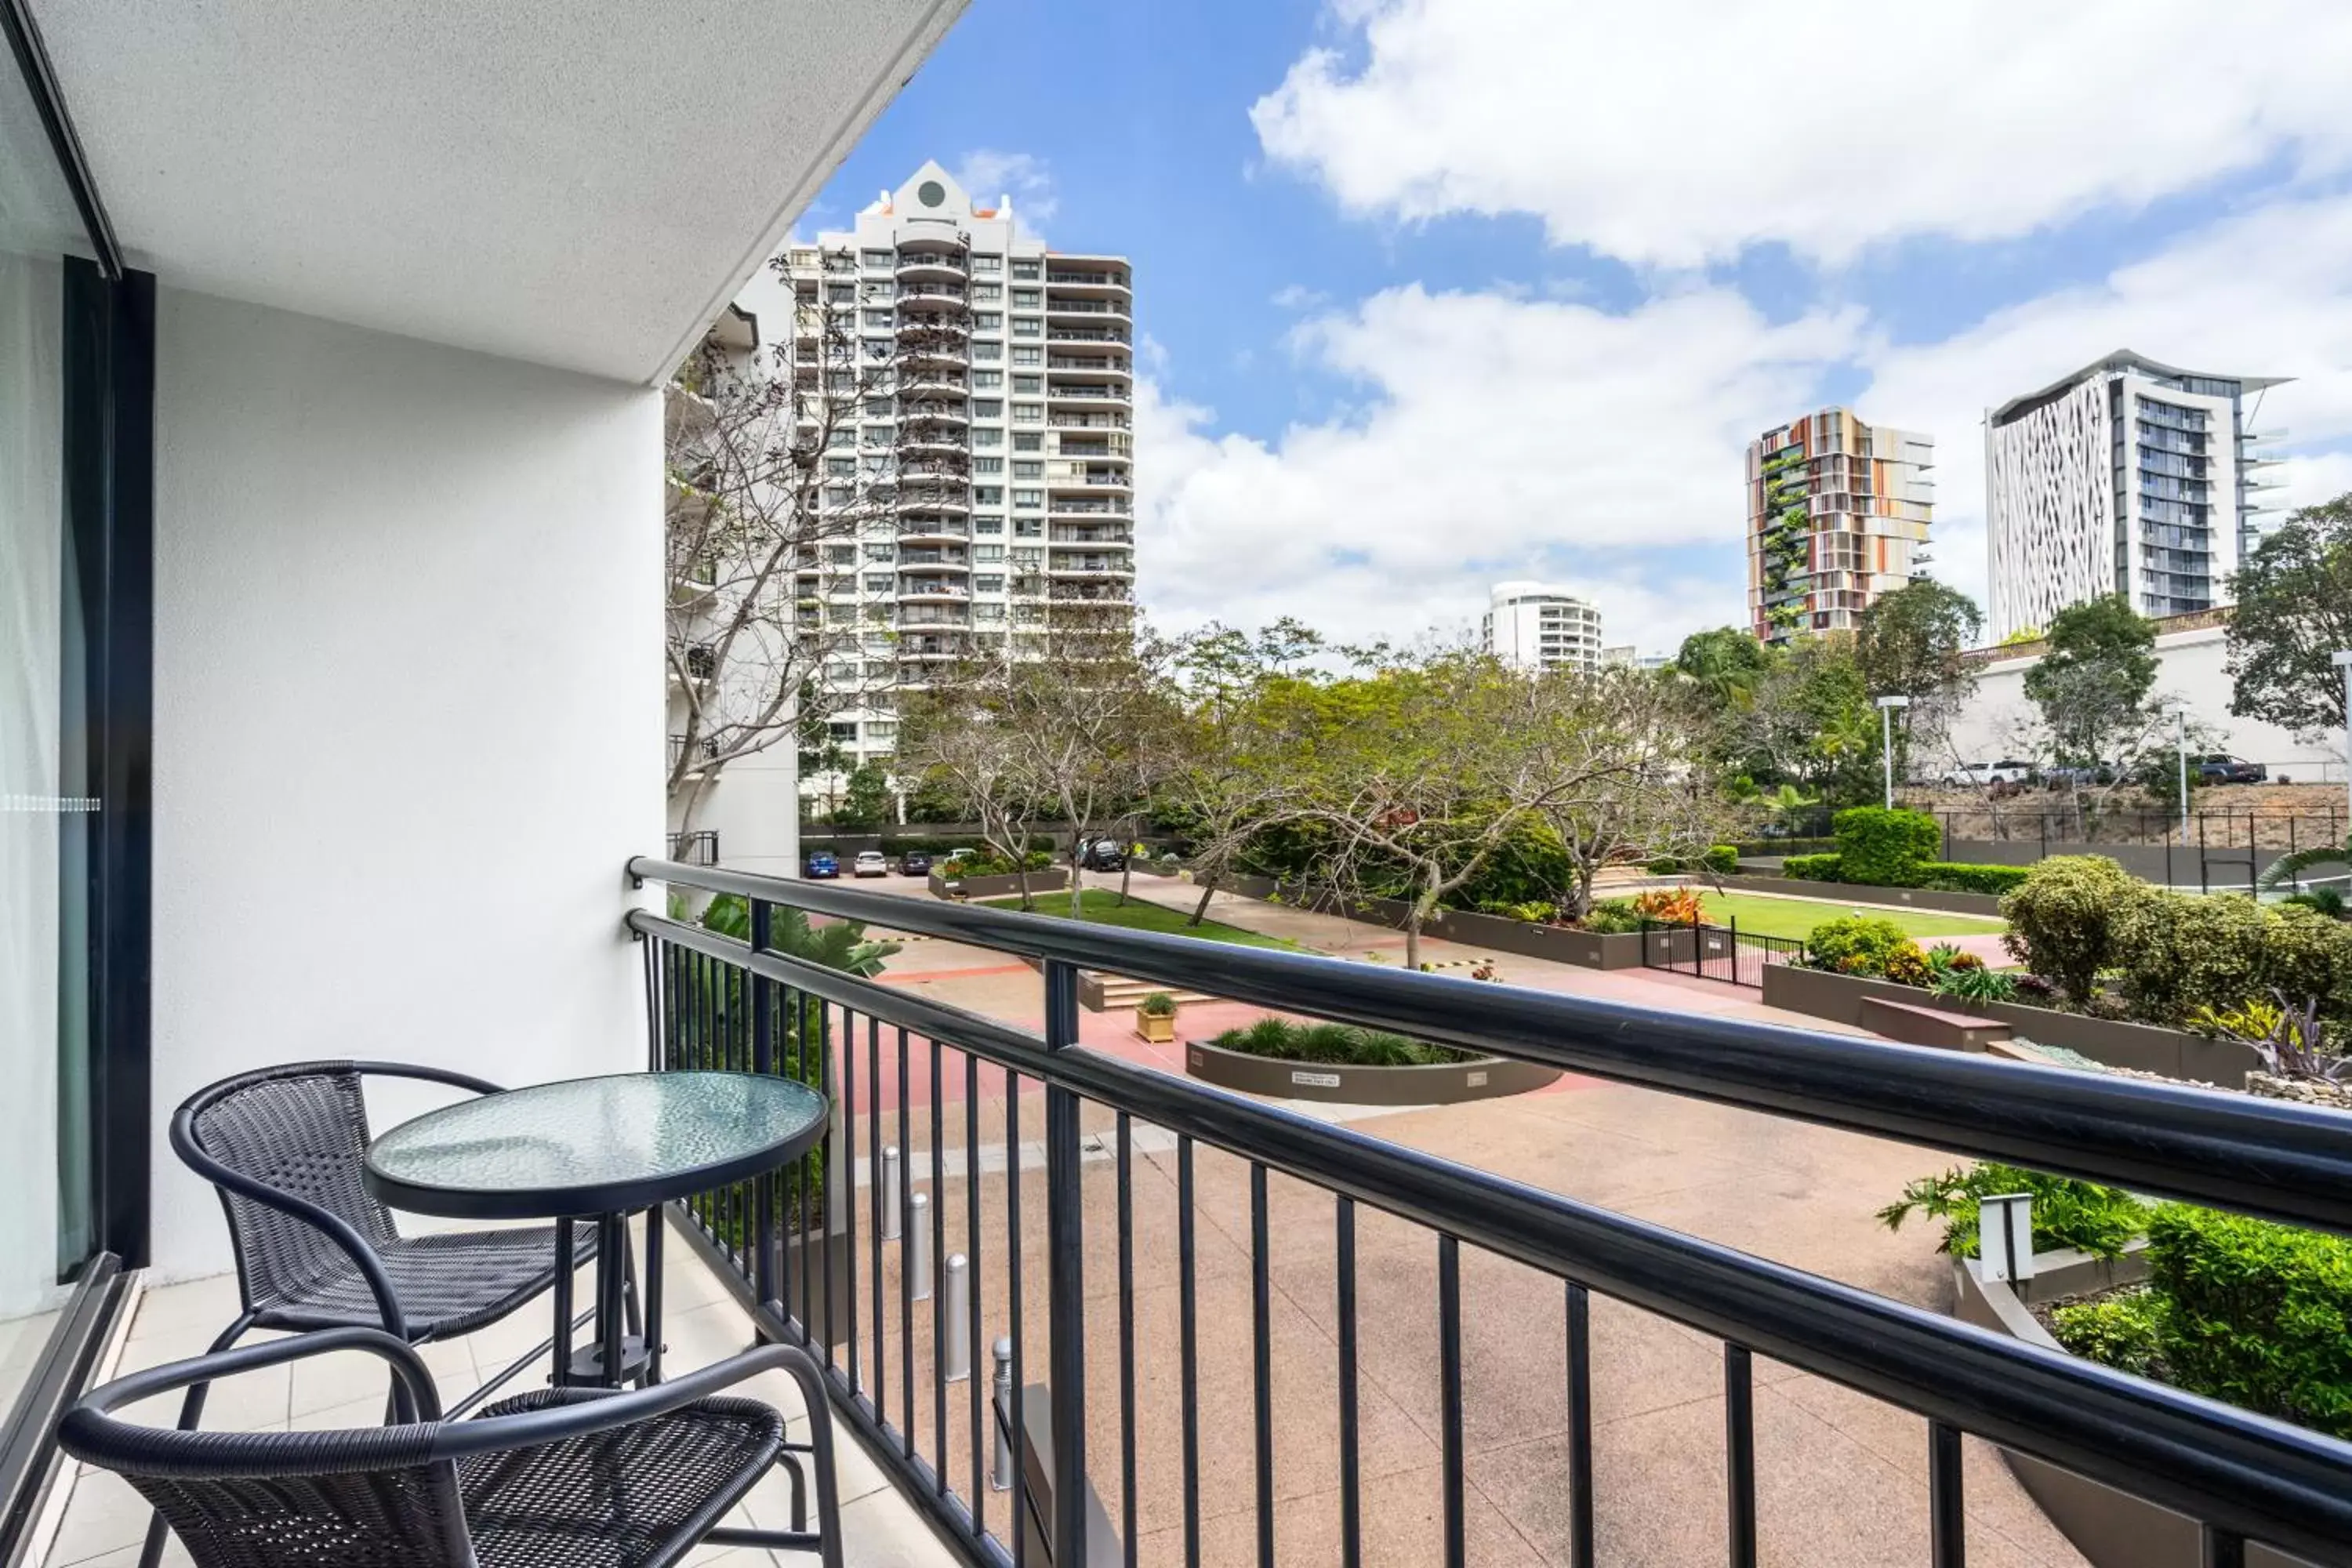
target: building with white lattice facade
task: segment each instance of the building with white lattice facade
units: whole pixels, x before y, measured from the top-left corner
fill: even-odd
[[[2121,350],[2050,385],[1990,410],[1986,417],[1986,496],[1992,637],[2043,627],[2061,608],[2121,592],[2142,615],[2156,616],[2192,614],[2231,603],[2229,578],[2257,536],[2263,496],[2277,484],[2263,472],[2274,461],[2248,426],[2248,400],[2281,380],[2187,372]]]

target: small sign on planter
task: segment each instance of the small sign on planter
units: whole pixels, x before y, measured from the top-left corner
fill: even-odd
[[[1334,1089],[1339,1088],[1342,1080],[1339,1075],[1335,1073],[1322,1073],[1294,1069],[1290,1074],[1290,1081],[1295,1085],[1308,1087]]]
[[[1981,1278],[1990,1280],[2019,1282],[2033,1278],[2035,1271],[2032,1222],[2032,1194],[1985,1195],[1979,1202],[1979,1259]]]

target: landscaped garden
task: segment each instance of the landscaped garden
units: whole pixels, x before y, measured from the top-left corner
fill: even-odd
[[[1063,919],[1076,918],[1091,923],[1242,945],[1296,950],[1297,943],[1213,921],[1190,923],[1184,913],[1148,900],[1131,898],[1122,904],[1117,892],[1107,889],[1086,889],[1080,894],[1079,914],[1073,918],[1066,892],[1038,895],[1025,912]],[[1018,896],[978,901],[981,907],[1022,910]]]
[[[1703,890],[1699,897],[1707,921],[1723,925],[1736,920],[1741,931],[1778,937],[1804,938],[1823,921],[1857,912],[1850,905],[1773,895]],[[1912,938],[1996,934],[2006,929],[2000,919],[1918,910],[1874,909],[1861,912],[1887,921],[1904,935]]]

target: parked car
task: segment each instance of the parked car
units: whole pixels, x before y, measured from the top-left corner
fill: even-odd
[[[930,853],[923,851],[907,851],[901,856],[900,869],[902,874],[909,876],[926,876],[930,872],[933,863]]]
[[[2250,784],[2265,782],[2268,769],[2263,764],[2250,762],[2227,754],[2211,754],[2190,758],[2190,764],[2200,781],[2205,783]]]
[[[2021,785],[2031,781],[2036,774],[2035,764],[2026,761],[2011,759],[1996,762],[1961,763],[1944,775],[1944,784],[1956,786],[1976,786],[1998,784],[2012,786]]]
[[[882,877],[889,874],[889,867],[886,858],[878,848],[857,852],[854,859],[852,875],[856,878]]]
[[[2063,766],[2048,769],[2042,773],[2042,781],[2049,789],[2061,790],[2109,785],[2116,781],[2113,768],[2102,764],[2094,766]]]
[[[808,879],[838,879],[840,872],[839,860],[833,852],[821,850],[809,853],[804,859],[803,875]]]
[[[1109,871],[1123,869],[1127,862],[1127,847],[1118,840],[1104,838],[1088,842],[1080,852],[1080,862],[1083,868]]]

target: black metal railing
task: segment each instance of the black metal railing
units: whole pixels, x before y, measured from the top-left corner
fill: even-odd
[[[706,829],[668,835],[669,859],[694,867],[716,867],[719,863],[719,837],[716,830]]]
[[[1461,1286],[1465,1246],[1536,1269],[1558,1281],[1570,1401],[1562,1468],[1571,1564],[1594,1563],[1591,1294],[1609,1295],[1722,1341],[1730,1562],[1752,1568],[1757,1549],[1751,1360],[1763,1354],[1927,1418],[1933,1562],[1965,1561],[1959,1434],[1969,1433],[2163,1505],[2200,1523],[2209,1563],[2239,1563],[2250,1538],[2327,1563],[2352,1564],[2352,1446],[1645,1222],[1087,1048],[1076,1041],[1081,966],[1740,1107],[2333,1230],[2352,1233],[2352,1132],[2339,1114],[2286,1103],[1355,963],[641,859],[632,876],[751,900],[750,944],[637,910],[625,920],[645,946],[652,1066],[791,1072],[823,1086],[836,1108],[833,1133],[806,1167],[698,1198],[677,1218],[771,1334],[817,1353],[842,1415],[968,1561],[980,1565],[1138,1560],[1138,1261],[1171,1268],[1161,1238],[1139,1248],[1134,1165],[1144,1141],[1175,1159],[1177,1334],[1152,1343],[1152,1386],[1177,1407],[1185,1560],[1201,1551],[1204,1376],[1236,1369],[1203,1355],[1196,1208],[1204,1152],[1246,1163],[1253,1501],[1258,1562],[1273,1562],[1277,1501],[1272,1364],[1270,1173],[1330,1194],[1341,1563],[1363,1558],[1356,1222],[1370,1208],[1423,1228],[1436,1268],[1444,1562],[1466,1560],[1463,1342],[1481,1302]],[[787,907],[994,950],[1043,967],[1043,1034],[762,949],[773,910]],[[1002,1469],[987,1462],[991,1434],[1031,1434],[1041,1400],[1053,1440],[1033,1471],[1017,1442]],[[1117,1402],[1117,1455],[1097,1469],[1085,1442],[1089,1400]],[[1008,1363],[1001,1392],[983,1392],[977,1353],[1001,1334]],[[1089,1270],[1115,1271],[1117,1293],[1089,1296]],[[1045,1234],[1024,1266],[1024,1207]]]
[[[1736,918],[1722,926],[1705,921],[1679,922],[1643,919],[1642,955],[1643,966],[1760,989],[1767,964],[1795,963],[1803,956],[1804,940],[1739,931]]]

